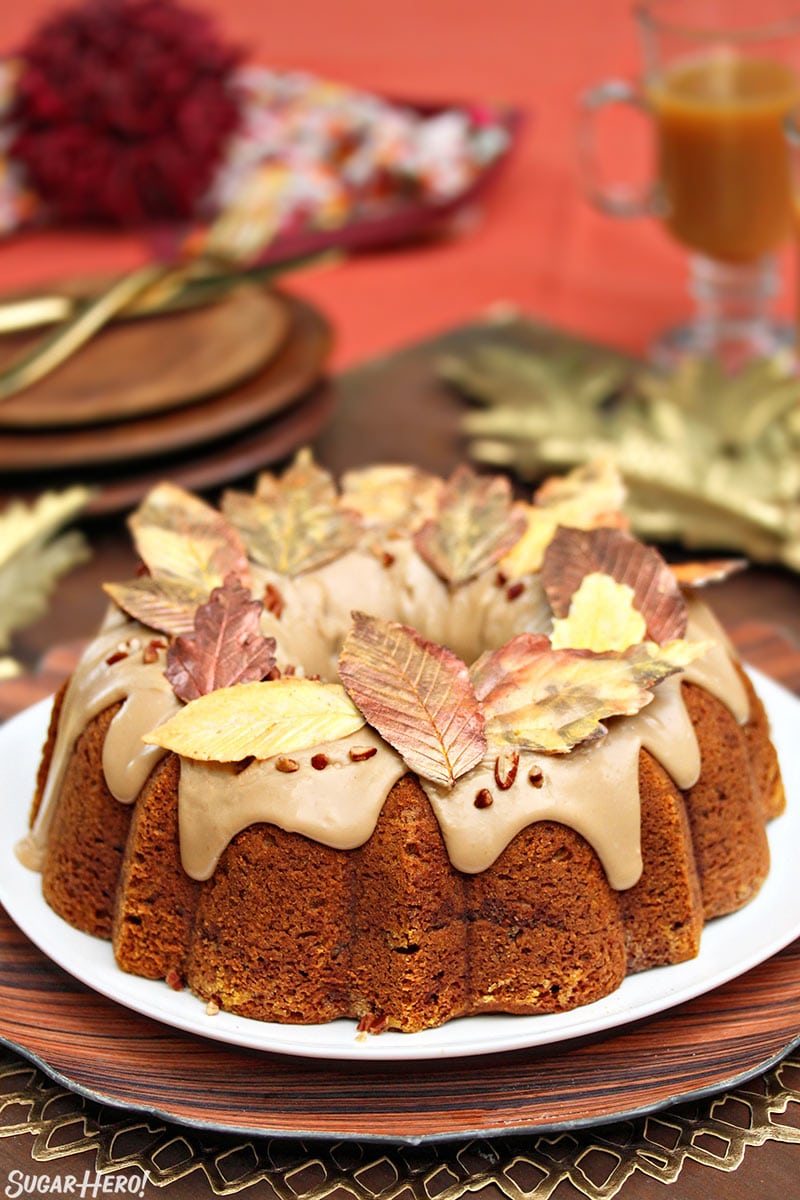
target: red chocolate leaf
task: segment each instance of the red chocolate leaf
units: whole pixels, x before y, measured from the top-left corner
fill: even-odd
[[[486,748],[483,716],[471,685],[466,665],[449,650],[423,638],[417,631],[403,624],[354,612],[353,625],[344,642],[339,660],[339,674],[345,688],[368,722],[399,752],[410,768],[424,778],[448,787],[480,762]]]
[[[168,650],[165,674],[177,696],[184,701],[191,701],[216,690],[239,683],[256,682],[265,678],[275,666],[275,639],[262,636],[258,625],[263,604],[252,599],[250,593],[230,575],[223,586],[213,590],[208,601],[196,610],[193,636],[179,636]]]
[[[453,585],[468,581],[493,565],[515,545],[525,531],[527,523],[522,509],[514,505],[509,482],[504,476],[478,476],[465,465],[456,470],[441,493],[436,517],[425,522],[415,535],[415,544],[419,553],[441,578]]]
[[[554,613],[559,618],[567,617],[572,597],[586,576],[597,573],[608,575],[617,582],[629,586],[634,594],[633,604],[646,623],[648,636],[659,644],[684,636],[687,619],[685,602],[675,577],[659,553],[621,530],[607,527],[587,530],[560,527],[545,552],[541,573],[542,583]]]
[[[472,674],[486,719],[487,737],[491,743],[549,753],[566,753],[578,744],[605,735],[603,720],[611,716],[635,714],[652,699],[652,688],[708,650],[708,644],[677,641],[660,648],[651,643],[636,645],[623,652],[598,654],[587,650],[549,650],[544,639],[521,634],[499,650],[482,656],[473,667]]]

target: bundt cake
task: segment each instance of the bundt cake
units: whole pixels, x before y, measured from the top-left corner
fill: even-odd
[[[129,521],[143,571],[131,581],[106,585],[111,604],[103,627],[55,702],[21,861],[42,872],[44,897],[59,916],[83,931],[111,940],[120,969],[190,990],[213,1006],[266,1021],[312,1023],[354,1017],[362,1029],[416,1031],[469,1013],[554,1013],[594,1001],[618,987],[626,974],[697,956],[704,921],[740,907],[757,892],[770,866],[764,825],[785,803],[762,704],[697,590],[737,563],[672,566],[631,535],[621,514],[624,495],[612,468],[600,462],[544,484],[528,502],[515,501],[506,480],[460,469],[446,482],[409,466],[379,466],[347,473],[339,486],[304,452],[281,476],[261,475],[254,493],[227,492],[218,511],[169,483],[156,487]]]

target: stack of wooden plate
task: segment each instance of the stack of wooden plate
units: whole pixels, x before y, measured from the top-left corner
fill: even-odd
[[[133,507],[153,484],[166,477],[191,489],[213,487],[280,460],[314,436],[330,415],[331,396],[322,379],[332,340],[329,324],[317,310],[289,295],[247,283],[206,307],[113,324],[45,379],[0,404],[0,500],[79,482],[96,488],[90,510],[98,515]],[[0,338],[0,370],[6,367],[41,336],[40,331]]]

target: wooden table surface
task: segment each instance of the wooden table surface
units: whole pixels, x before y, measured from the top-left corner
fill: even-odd
[[[412,461],[444,473],[463,459],[464,448],[458,431],[463,402],[436,380],[435,365],[443,349],[465,345],[487,329],[481,322],[346,372],[331,382],[336,398],[334,419],[313,445],[318,460],[335,471],[378,460]],[[581,1132],[586,1170],[578,1166],[573,1145],[570,1169],[553,1174],[558,1137],[553,1143],[521,1139],[504,1141],[502,1149],[510,1164],[518,1157],[521,1175],[517,1182],[494,1167],[479,1189],[487,1197],[595,1197],[623,1196],[625,1200],[753,1200],[786,1200],[796,1186],[800,1129],[791,1132],[792,1106],[776,1135],[764,1134],[762,1145],[748,1145],[737,1160],[729,1143],[726,1155],[708,1153],[699,1146],[682,1156],[671,1180],[666,1166],[646,1168],[647,1156],[640,1156],[637,1168],[601,1184],[603,1154],[620,1155],[618,1142],[603,1150],[603,1130]],[[0,687],[0,711],[5,715],[51,689],[70,662],[70,644],[91,635],[104,606],[98,583],[127,576],[135,565],[122,517],[87,523],[86,530],[93,552],[92,560],[61,581],[46,617],[18,635],[13,649],[31,668],[32,674]],[[789,654],[800,642],[800,579],[778,568],[756,567],[716,587],[713,601],[725,624],[732,628],[759,621],[780,632]],[[18,1128],[3,1118],[3,1096],[14,1088],[0,1085],[0,1190],[12,1170],[64,1179],[66,1170],[96,1170],[100,1134],[89,1146],[79,1141],[70,1160],[47,1149],[41,1134],[36,1138],[23,1120]],[[446,1144],[430,1150],[434,1165],[439,1155],[450,1180],[443,1195],[458,1197],[474,1189],[495,1152],[487,1143],[472,1172],[458,1159],[459,1147]],[[205,1168],[159,1183],[171,1197],[218,1195],[222,1185]],[[392,1166],[376,1197],[387,1200],[398,1192],[398,1162],[389,1148],[382,1159],[370,1145],[361,1151]],[[368,1196],[356,1173],[344,1171],[330,1194]],[[304,1196],[326,1193],[322,1183],[330,1177],[333,1150],[310,1147],[308,1161],[325,1161],[324,1177]],[[693,1119],[690,1105],[663,1113],[664,1128],[683,1127]],[[281,1195],[286,1179],[275,1176],[252,1187],[251,1195]],[[429,1195],[433,1186],[423,1171],[408,1186],[410,1195]],[[549,1164],[546,1182],[536,1163],[546,1148]],[[219,1135],[214,1151],[221,1153],[231,1140]],[[771,1075],[752,1085],[774,1087]],[[214,1138],[204,1134],[206,1153]],[[588,1169],[592,1155],[599,1160],[596,1168]],[[0,1080],[4,1061],[0,1050]]]

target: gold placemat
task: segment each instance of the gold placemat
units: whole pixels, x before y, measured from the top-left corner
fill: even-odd
[[[184,1128],[140,1115],[103,1108],[68,1091],[11,1052],[0,1050],[0,1153],[3,1138],[26,1138],[32,1163],[46,1165],[50,1175],[65,1174],[76,1155],[90,1151],[98,1176],[133,1171],[147,1176],[148,1185],[163,1187],[186,1180],[203,1181],[214,1195],[233,1195],[264,1182],[284,1200],[321,1200],[335,1192],[359,1200],[390,1200],[410,1196],[424,1200],[455,1200],[493,1185],[512,1200],[546,1200],[565,1182],[589,1200],[612,1200],[635,1172],[664,1184],[675,1183],[688,1162],[725,1172],[738,1169],[747,1150],[770,1141],[800,1144],[800,1116],[793,1106],[800,1104],[800,1054],[791,1055],[767,1074],[719,1096],[646,1117],[581,1131],[566,1131],[544,1135],[393,1146],[380,1143],[235,1138]]]

